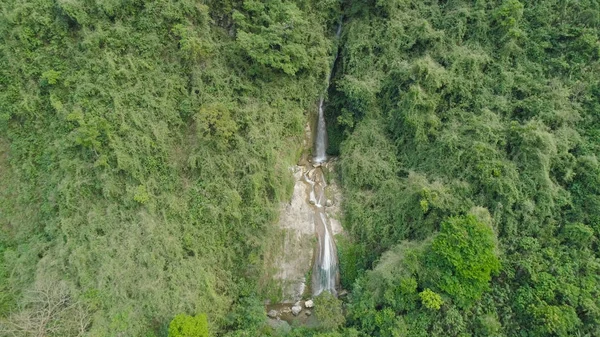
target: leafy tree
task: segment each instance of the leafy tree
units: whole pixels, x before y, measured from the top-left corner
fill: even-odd
[[[344,324],[345,318],[342,309],[342,302],[329,292],[328,291],[324,291],[314,299],[315,308],[314,312],[319,322],[320,327],[325,330],[336,330]]]
[[[240,47],[251,59],[259,64],[280,70],[289,75],[295,75],[298,71],[313,68],[324,60],[325,48],[323,41],[318,35],[310,34],[308,28],[309,22],[295,3],[281,0],[263,2],[254,0],[244,0],[242,10],[234,12],[233,19],[238,28],[236,38]]]
[[[440,295],[436,293],[429,289],[426,289],[418,294],[421,299],[422,303],[426,308],[431,309],[438,310],[440,309],[442,304],[443,304],[443,301]]]
[[[472,215],[461,217],[452,217],[442,223],[440,233],[433,239],[431,252],[428,257],[428,266],[435,268],[435,274],[439,275],[439,280],[429,280],[453,297],[459,305],[466,306],[480,298],[483,292],[488,289],[492,274],[498,273],[500,269],[500,264],[497,254],[497,246],[494,234],[491,227],[479,221]]]

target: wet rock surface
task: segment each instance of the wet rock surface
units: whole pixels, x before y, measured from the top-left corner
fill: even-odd
[[[291,308],[292,315],[296,316],[302,311],[302,307],[300,305],[296,305]]]
[[[314,213],[311,205],[307,203],[307,188],[303,180],[303,176],[307,170],[302,166],[295,166],[290,168],[295,180],[292,196],[290,202],[281,204],[280,213],[279,226],[284,232],[282,252],[276,260],[276,265],[277,271],[274,278],[279,282],[282,293],[283,302],[289,303],[293,303],[302,298],[302,296],[306,288],[306,281],[305,276],[307,271],[312,263],[313,258],[314,236]]]
[[[268,319],[267,323],[270,326],[275,330],[280,332],[287,333],[291,331],[291,327],[289,323],[287,321],[279,319]]]

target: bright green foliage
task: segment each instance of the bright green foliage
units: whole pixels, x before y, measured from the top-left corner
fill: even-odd
[[[169,324],[169,328],[168,337],[208,337],[209,335],[208,325],[207,318],[205,314],[199,314],[195,316],[190,316],[186,314],[177,314]]]
[[[467,305],[480,298],[483,292],[489,288],[489,283],[492,274],[497,274],[501,268],[497,255],[496,239],[490,227],[477,220],[472,214],[465,217],[454,217],[447,220],[442,223],[440,232],[432,242],[432,249],[428,259],[427,268],[435,269],[438,280],[431,280],[442,290],[447,293],[462,305]]]
[[[431,309],[438,310],[440,309],[442,304],[443,304],[443,301],[440,295],[427,288],[423,291],[419,293],[419,297],[421,298],[422,303],[426,308]]]
[[[329,292],[325,291],[314,299],[315,308],[314,313],[318,319],[320,328],[326,330],[334,330],[340,327],[344,324],[345,320],[342,310],[342,302]]]

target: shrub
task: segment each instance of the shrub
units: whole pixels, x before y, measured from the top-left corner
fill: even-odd
[[[168,337],[209,337],[207,318],[205,314],[199,314],[195,316],[190,316],[186,314],[179,314],[174,317],[169,326],[169,330]]]

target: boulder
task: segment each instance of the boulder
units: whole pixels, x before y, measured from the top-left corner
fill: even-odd
[[[304,303],[304,304],[306,308],[310,308],[314,307],[314,303],[313,300],[309,300]]]
[[[268,317],[272,318],[276,318],[278,314],[279,313],[275,310],[270,310],[267,314]]]
[[[328,207],[334,206],[333,205],[333,204],[332,200],[328,199],[327,198],[326,205]]]
[[[288,322],[278,319],[268,319],[267,322],[271,327],[277,331],[282,333],[285,334],[289,333],[291,331],[291,327]]]
[[[302,308],[302,307],[298,305],[294,305],[291,309],[293,315],[296,316],[301,312]]]
[[[306,310],[308,311],[305,311],[305,315],[307,316],[311,316],[312,312],[310,310]]]

